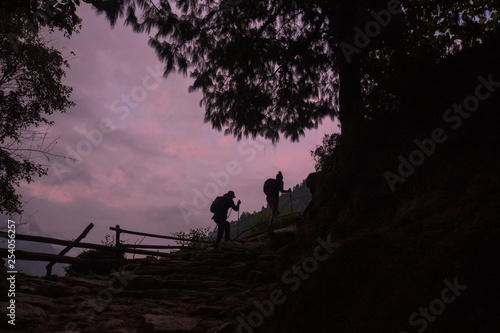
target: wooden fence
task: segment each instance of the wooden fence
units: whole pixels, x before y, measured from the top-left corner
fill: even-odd
[[[214,244],[210,241],[205,241],[140,232],[121,229],[119,225],[108,228],[115,232],[115,247],[103,245],[80,242],[94,226],[91,222],[85,229],[76,239],[71,241],[47,237],[26,235],[16,233],[15,240],[21,240],[67,246],[57,255],[52,254],[29,252],[15,249],[16,259],[36,261],[47,261],[50,263],[46,266],[47,276],[51,275],[53,265],[56,263],[79,264],[96,264],[100,263],[104,264],[109,263],[136,261],[132,259],[120,259],[124,253],[129,253],[165,257],[170,255],[169,253],[150,251],[144,249],[180,249],[185,246],[158,245],[125,244],[121,242],[121,234],[129,234],[147,237],[210,244]],[[116,251],[117,259],[85,259],[66,256],[64,255],[73,248],[82,248],[112,251]],[[0,257],[7,258],[9,253],[7,248],[0,250]],[[0,230],[0,238],[9,238],[8,233]],[[237,235],[237,238],[246,232],[260,226],[260,224],[248,229]],[[301,213],[293,213],[289,215],[295,215]]]
[[[120,261],[128,262],[132,259],[84,259],[65,256],[66,253],[73,248],[82,248],[112,251],[116,251],[117,258],[121,258],[122,253],[129,253],[164,257],[171,255],[168,253],[144,250],[142,249],[179,249],[185,246],[157,245],[123,244],[120,240],[120,234],[131,234],[157,238],[176,240],[191,242],[207,243],[211,244],[211,242],[161,235],[132,231],[121,229],[119,225],[109,228],[116,232],[115,240],[116,242],[114,247],[103,245],[80,242],[94,226],[91,222],[86,228],[79,237],[71,241],[47,237],[27,235],[16,233],[15,239],[20,240],[66,246],[58,255],[15,250],[16,259],[36,261],[48,261],[47,270],[47,276],[51,275],[52,268],[55,263],[64,263],[73,264],[77,263],[84,264],[108,263]],[[7,258],[9,253],[7,248],[5,249],[0,249],[0,257]],[[8,233],[0,230],[0,238],[9,238]]]
[[[172,248],[168,247],[159,245],[147,245],[125,244],[121,244],[121,234],[130,234],[149,237],[165,239],[184,241],[211,244],[213,243],[209,241],[196,240],[176,237],[139,232],[126,230],[125,229],[121,229],[119,225],[116,225],[116,227],[110,227],[109,229],[116,232],[115,237],[115,246],[123,248],[158,248],[156,249],[165,248]]]

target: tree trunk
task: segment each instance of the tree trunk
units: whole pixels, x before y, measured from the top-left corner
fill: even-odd
[[[349,188],[358,178],[357,176],[361,171],[363,153],[361,139],[363,127],[362,102],[361,81],[360,67],[358,56],[349,63],[344,59],[340,60],[339,77],[340,81],[339,102],[339,118],[341,125],[342,132],[341,141],[341,151],[342,157],[341,174]]]
[[[339,92],[339,120],[342,128],[341,151],[342,159],[341,172],[342,178],[344,178],[348,187],[353,186],[352,182],[356,180],[356,176],[360,171],[362,152],[361,136],[363,123],[362,106],[361,75],[361,60],[359,56],[363,54],[363,50],[360,50],[360,54],[352,53],[348,59],[342,53],[338,58],[340,87]],[[337,9],[337,17],[341,26],[339,33],[340,40],[350,45],[354,45],[355,37],[356,33],[354,27],[358,26],[360,18],[358,12],[356,2],[341,3]]]

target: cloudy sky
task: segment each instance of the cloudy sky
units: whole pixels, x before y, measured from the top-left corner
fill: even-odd
[[[284,175],[285,187],[291,187],[301,182],[315,167],[310,151],[320,144],[323,135],[337,130],[337,126],[327,118],[317,130],[309,131],[299,144],[282,140],[276,147],[263,140],[236,140],[212,129],[211,125],[203,122],[204,111],[199,105],[201,93],[187,93],[191,80],[175,74],[164,80],[162,65],[147,43],[147,36],[134,33],[120,22],[112,30],[103,16],[96,16],[89,6],[85,2],[78,12],[83,19],[83,29],[69,41],[62,39],[55,41],[58,47],[71,60],[65,83],[74,88],[72,98],[77,105],[63,114],[54,116],[55,124],[50,130],[50,137],[58,139],[57,147],[51,152],[78,159],[54,159],[50,161],[49,175],[21,187],[20,191],[27,202],[23,216],[15,218],[26,220],[31,216],[31,222],[18,231],[27,233],[72,239],[77,237],[90,222],[96,225],[85,240],[99,243],[109,231],[109,227],[118,224],[125,229],[164,234],[201,227],[214,227],[208,207],[215,196],[233,189],[242,203],[242,211],[252,212],[260,209],[266,202],[261,188],[264,180],[275,176],[280,169]],[[131,242],[137,241],[138,236],[126,238]]]

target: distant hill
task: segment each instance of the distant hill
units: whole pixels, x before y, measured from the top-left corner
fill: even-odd
[[[21,272],[28,275],[37,276],[45,276],[46,272],[46,267],[49,262],[19,260],[16,260],[17,271]],[[57,254],[61,251],[62,247],[57,247],[61,249],[56,249],[53,245],[41,243],[30,242],[26,242],[20,241],[18,246],[19,250],[22,250],[27,252],[42,253],[53,254]],[[51,273],[59,276],[63,276],[66,274],[63,268],[67,266],[66,264],[57,263],[54,266]]]
[[[28,252],[54,254],[58,254],[64,247],[58,245],[54,245],[36,242],[16,240],[16,249]],[[16,270],[21,273],[34,276],[45,276],[48,262],[22,260],[16,259]],[[49,234],[41,229],[39,224],[35,219],[26,224],[19,224],[16,231],[20,234],[49,237],[64,238],[63,236],[57,233]],[[52,274],[60,276],[64,276],[65,274],[64,268],[67,264],[56,263],[52,270]],[[0,248],[7,248],[7,244],[6,239],[0,238]],[[2,216],[6,220],[8,216]]]

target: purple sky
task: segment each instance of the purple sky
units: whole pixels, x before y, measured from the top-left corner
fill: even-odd
[[[162,78],[163,66],[147,43],[147,35],[135,34],[120,21],[113,30],[104,17],[96,15],[84,2],[78,14],[83,18],[83,30],[69,41],[62,39],[56,41],[59,49],[71,60],[65,83],[74,88],[72,99],[78,104],[64,114],[54,116],[55,124],[49,131],[51,138],[59,137],[54,153],[68,156],[78,154],[78,162],[60,159],[52,159],[49,175],[21,188],[24,199],[28,199],[22,219],[32,216],[32,222],[18,231],[34,234],[47,234],[68,239],[76,238],[91,221],[95,226],[84,241],[101,243],[105,234],[111,234],[108,228],[117,224],[126,229],[165,234],[201,227],[213,227],[209,205],[215,196],[233,189],[242,203],[242,211],[254,212],[266,204],[262,189],[263,181],[282,170],[286,189],[301,182],[315,167],[310,151],[320,144],[323,135],[337,130],[337,126],[327,118],[317,130],[307,132],[299,143],[291,143],[282,139],[276,147],[263,140],[243,140],[239,142],[212,129],[211,125],[203,122],[204,109],[199,106],[201,92],[187,93],[191,80],[175,74],[166,79]],[[132,243],[140,237],[131,236],[127,238]],[[70,55],[70,50],[76,54],[76,58]]]

